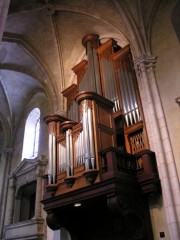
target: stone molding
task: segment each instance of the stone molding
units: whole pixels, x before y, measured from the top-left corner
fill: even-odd
[[[41,158],[31,159],[24,159],[19,165],[13,172],[13,173],[9,175],[9,190],[8,213],[8,224],[4,228],[4,233],[5,239],[21,239],[19,238],[26,239],[43,239],[43,235],[44,221],[41,214],[41,205],[40,201],[42,200],[42,177],[45,173],[46,169],[47,161],[43,155]],[[14,215],[15,196],[17,197],[20,188],[33,181],[37,181],[36,192],[35,213],[35,217],[29,220],[24,221],[16,223],[13,223]],[[14,232],[16,232],[16,236],[14,236]],[[20,211],[20,208],[15,210]],[[34,229],[33,230],[28,229]]]

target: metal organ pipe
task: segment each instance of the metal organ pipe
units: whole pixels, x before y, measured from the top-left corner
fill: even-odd
[[[130,88],[131,92],[134,105],[135,113],[137,117],[137,121],[140,121],[141,119],[138,107],[137,100],[135,92],[135,88],[133,80],[132,72],[130,71],[128,71],[128,73],[130,81],[129,80],[130,84]],[[129,68],[133,68],[130,66],[129,66]],[[128,64],[130,65],[130,63]]]
[[[68,112],[68,118],[74,121],[78,122],[78,106],[76,102],[74,100]]]
[[[130,72],[128,72],[129,77],[130,81],[129,80],[130,84],[130,88],[131,92],[134,105],[134,115],[136,122],[140,121],[141,119],[138,107],[137,100],[135,93],[135,86],[134,88],[132,73]]]
[[[52,174],[52,134],[49,134],[49,158],[48,173],[48,183],[51,184],[51,180],[52,176],[51,178]]]
[[[88,72],[86,72],[80,82],[79,87],[79,92],[88,90]]]
[[[79,87],[79,91],[91,91],[101,94],[101,87],[100,78],[99,67],[97,51],[92,47],[90,42],[87,42],[86,49],[87,47],[87,49],[88,67],[86,72],[80,82]]]
[[[66,133],[66,162],[67,160],[66,165],[66,171],[68,177],[69,175],[69,140],[67,130]]]
[[[131,125],[133,124],[132,113],[133,106],[130,104],[132,104],[131,99],[131,95],[129,94],[128,81],[128,80],[126,72],[127,70],[124,66],[123,71],[123,76],[124,78],[122,82],[124,86],[124,88],[127,104],[128,102],[128,110],[127,114],[130,121],[130,125]]]
[[[101,60],[102,66],[102,72],[104,81],[105,91],[105,97],[114,102],[115,105],[113,110],[116,112],[120,110],[120,106],[119,101],[117,90],[116,83],[116,81],[114,73],[114,69],[113,62],[109,61],[105,59],[103,59]]]
[[[115,103],[114,112],[118,112],[116,111],[120,110],[119,107],[119,100],[117,90],[116,81],[114,73],[114,68],[113,63],[111,60],[110,62],[108,61],[109,66],[110,80],[112,84],[112,98],[111,100]]]
[[[78,136],[75,142],[75,156],[76,166],[80,165],[80,145],[79,136]]]
[[[69,151],[70,165],[70,174],[72,177],[73,173],[73,156],[72,152],[73,154],[72,140],[72,131],[70,130],[68,130],[69,138]]]
[[[125,117],[126,124],[127,126],[131,125],[129,123],[128,115],[127,114],[129,111],[129,107],[128,102],[126,98],[126,95],[124,86],[123,82],[124,80],[123,71],[120,67],[118,70],[118,78],[120,86],[122,99],[123,103],[123,109]]]
[[[93,49],[93,58],[94,62],[93,60],[94,66],[94,71],[95,81],[95,85],[96,93],[100,94],[100,95],[102,94],[101,89],[100,79],[99,64],[98,57],[96,49]]]
[[[138,120],[136,116],[136,112],[135,112],[137,100],[134,97],[135,94],[134,90],[135,92],[134,87],[132,90],[132,79],[131,79],[129,74],[127,73],[129,72],[128,69],[125,71],[126,77],[127,89],[129,101],[130,101],[130,110],[132,113],[132,124],[136,123]]]
[[[48,180],[49,184],[51,184],[55,183],[56,169],[56,139],[54,135],[53,134],[49,134],[49,158],[48,175]]]
[[[92,169],[96,168],[95,167],[95,164],[94,159],[95,161],[94,150],[93,137],[93,133],[92,118],[92,112],[91,108],[89,108],[87,109],[88,117],[87,115],[88,120],[88,124],[89,138],[90,153],[90,157]]]
[[[84,147],[83,134],[84,134],[82,130],[79,134],[79,135],[75,143],[76,160],[76,165],[78,166],[84,163]]]
[[[89,140],[88,134],[87,117],[86,100],[84,100],[83,113],[82,119],[83,129],[84,146],[85,158],[85,166],[86,170],[89,169],[89,162],[88,164],[89,158],[89,143],[88,138]]]
[[[65,140],[66,146],[63,146],[60,142],[59,145],[59,149],[58,147],[59,153],[59,172],[61,173],[65,171],[66,171],[67,175],[68,176],[72,176],[74,173],[73,155],[72,135],[72,130],[68,129],[65,133]]]
[[[53,179],[53,183],[55,183],[56,179],[55,180],[56,176],[56,138],[53,134],[52,136],[52,144],[53,148],[52,157],[53,157],[52,162],[53,163],[52,170]]]
[[[84,163],[85,159],[84,153],[84,149],[83,136],[83,132],[84,131],[80,132],[80,139],[79,137],[80,145],[80,149],[79,147],[80,152],[79,150],[80,156],[79,154],[80,158],[80,164]]]
[[[67,131],[66,129],[66,162],[67,160],[66,165],[66,170],[67,176],[72,176],[73,174],[73,156],[72,141],[72,130],[68,129]]]
[[[61,144],[59,144],[59,169],[60,173],[64,172],[66,169],[66,147]]]
[[[85,99],[83,102],[83,114],[82,118],[83,130],[84,150],[85,162],[85,166],[86,170],[95,168],[95,164],[94,160],[95,158],[94,149],[93,132],[92,117],[92,113],[91,108],[88,107],[88,102],[90,101]]]
[[[95,79],[94,70],[93,55],[93,49],[91,47],[90,42],[87,42],[87,49],[88,65],[88,90],[96,92],[95,85]]]
[[[125,116],[126,124],[128,126],[132,125],[135,123],[136,123],[141,120],[138,108],[136,96],[133,81],[131,69],[127,69],[130,67],[128,67],[124,65],[123,67],[118,69],[118,75],[121,92],[123,104],[123,108]],[[127,64],[128,64],[127,60],[126,63]]]

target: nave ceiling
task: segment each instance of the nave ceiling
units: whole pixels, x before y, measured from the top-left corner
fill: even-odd
[[[160,1],[158,0],[145,1],[137,0],[100,0],[96,1],[88,0],[56,0],[52,1],[44,0],[11,0],[8,14],[0,50],[0,100],[1,104],[0,113],[0,139],[4,135],[1,133],[5,130],[7,137],[7,144],[11,145],[20,119],[26,108],[35,94],[45,94],[51,103],[51,113],[57,113],[66,109],[62,100],[61,91],[71,84],[76,82],[75,76],[71,68],[85,57],[85,50],[81,43],[82,38],[87,34],[92,33],[96,33],[100,35],[101,42],[104,42],[112,36],[122,48],[130,43],[134,57],[150,52],[150,33],[153,17]]]

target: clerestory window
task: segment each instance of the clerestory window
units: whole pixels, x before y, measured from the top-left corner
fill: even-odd
[[[22,161],[24,158],[31,159],[37,157],[38,153],[39,140],[40,124],[40,112],[39,108],[34,108],[30,113],[27,118],[25,126],[24,138],[22,156]]]

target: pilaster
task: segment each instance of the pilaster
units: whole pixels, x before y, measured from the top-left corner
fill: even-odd
[[[156,58],[153,56],[144,56],[144,55],[135,60],[135,68],[138,78],[138,82],[140,86],[140,92],[142,99],[143,108],[149,137],[150,137],[150,145],[154,150],[156,154],[159,173],[160,176],[163,195],[168,226],[169,226],[170,238],[172,240],[180,239],[179,224],[178,214],[180,203],[180,197],[178,200],[177,198],[180,194],[180,188],[175,161],[169,136],[165,117],[158,88],[155,72]]]
[[[8,213],[8,218],[7,222],[8,224],[12,224],[13,223],[14,207],[15,198],[16,184],[16,179],[14,175],[12,175],[9,180],[9,192],[10,190],[8,197],[9,208]]]
[[[45,173],[45,164],[41,162],[43,161],[38,161],[38,164],[36,169],[37,183],[36,188],[36,192],[35,209],[35,218],[37,219],[41,219],[42,217],[42,206],[41,202],[42,198],[42,177]]]

